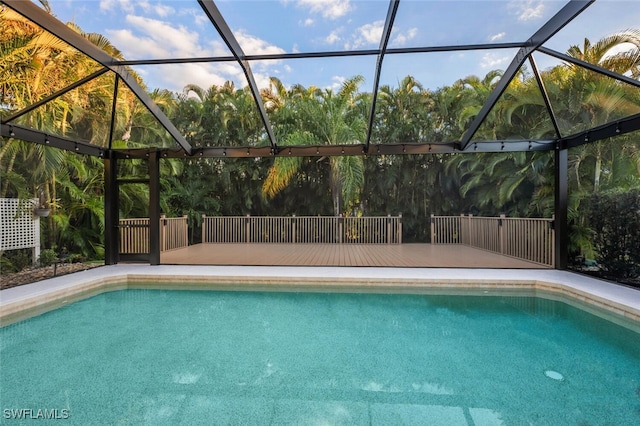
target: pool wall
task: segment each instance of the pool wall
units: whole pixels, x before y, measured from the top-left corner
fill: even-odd
[[[0,291],[0,326],[11,324],[104,292],[128,289],[229,290],[244,291],[283,291],[381,293],[498,295],[536,296],[564,302],[634,330],[640,333],[640,290],[618,285],[565,271],[543,270],[448,269],[400,268],[375,268],[263,267],[114,265],[106,266]]]

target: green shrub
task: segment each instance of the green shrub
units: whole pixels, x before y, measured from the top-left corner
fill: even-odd
[[[5,251],[0,256],[0,270],[3,274],[19,272],[32,264],[32,249],[20,249],[18,250]]]
[[[40,266],[44,267],[45,266],[49,266],[53,264],[58,258],[58,256],[56,252],[52,249],[45,249],[40,252],[40,256],[38,260]]]
[[[82,263],[86,261],[86,256],[76,253],[68,256],[67,261],[67,262],[72,263]]]
[[[5,257],[5,252],[0,252],[0,273],[5,274],[7,274],[15,272],[15,268],[11,260],[6,256]]]
[[[594,234],[593,239],[596,255],[596,259],[605,273],[609,278],[622,279],[638,277],[640,270],[640,188],[624,192],[613,192],[594,194],[590,197],[588,216],[589,225]]]

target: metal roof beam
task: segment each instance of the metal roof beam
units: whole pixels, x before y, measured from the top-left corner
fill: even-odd
[[[599,126],[559,139],[557,143],[559,149],[571,148],[608,138],[618,136],[640,130],[640,113]]]
[[[68,138],[51,134],[19,125],[11,124],[2,124],[0,127],[0,136],[10,138],[14,138],[57,148],[80,154],[84,154],[99,157],[103,157],[107,156],[107,148],[100,147],[95,145],[83,142],[79,142]],[[178,150],[175,152],[183,152]]]
[[[255,102],[272,147],[277,147],[276,139],[274,134],[262,99],[248,61],[240,45],[215,4],[210,0],[198,0],[198,2],[236,59],[242,68]]]
[[[388,155],[405,155],[459,153],[457,142],[436,143],[397,143],[375,144],[370,145],[369,152],[365,152],[365,144],[324,145],[302,146],[284,146],[277,150],[267,145],[258,147],[254,146],[240,147],[236,146],[196,148],[193,155],[189,156],[177,149],[122,149],[113,151],[118,157],[127,158],[146,158],[150,152],[160,151],[160,158],[247,158],[270,157],[314,157]],[[556,145],[555,140],[504,140],[502,141],[490,141],[474,142],[466,153],[511,152],[526,151],[552,151]]]
[[[487,117],[490,111],[495,105],[532,51],[537,49],[596,0],[573,0],[568,3],[557,13],[549,20],[527,41],[526,46],[520,49],[508,67],[500,80],[476,116],[467,130],[461,141],[461,148],[464,150],[469,145],[471,140]]]
[[[373,128],[378,91],[382,65],[384,57],[390,37],[400,0],[390,0],[389,6],[380,44],[375,73],[372,95],[372,102],[370,110],[367,132],[365,143],[365,152],[368,151]]]
[[[109,68],[104,67],[95,72],[56,92],[7,117],[1,121],[4,124],[12,121],[32,111],[58,97],[80,86],[109,71]]]
[[[535,60],[533,55],[529,55],[529,61],[534,75],[544,101],[545,105],[556,134],[556,138],[560,138],[561,134],[556,117],[545,86],[540,74]]]
[[[273,54],[252,54],[243,56],[247,61],[268,60],[283,60],[339,57],[373,56],[379,54],[379,49],[366,49],[362,50],[340,51],[304,52],[292,52]],[[520,42],[511,42],[507,43],[454,45],[419,47],[393,48],[386,48],[386,54],[405,54],[426,53],[483,50],[506,49],[512,49],[524,47],[526,43]],[[215,62],[234,62],[238,60],[235,56],[218,56],[215,57],[175,58],[153,59],[127,60],[119,61],[118,65],[149,65],[172,64],[204,63]]]
[[[124,66],[118,64],[118,61],[82,36],[39,7],[33,1],[13,0],[2,0],[6,5],[81,52],[118,74],[125,83],[150,112],[171,135],[174,139],[187,153],[191,153],[192,147],[158,106],[125,68]]]
[[[640,87],[640,81],[634,79],[614,72],[607,69],[570,56],[542,46],[538,50],[538,51],[549,55],[561,60],[587,69],[594,72],[604,75],[613,79],[627,83],[636,87]]]

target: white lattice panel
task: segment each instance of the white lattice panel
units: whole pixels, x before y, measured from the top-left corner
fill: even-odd
[[[40,247],[39,228],[39,219],[33,215],[33,209],[37,202],[37,199],[27,200],[0,198],[0,250],[10,250]]]

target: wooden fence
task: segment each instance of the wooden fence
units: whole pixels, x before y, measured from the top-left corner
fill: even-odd
[[[431,215],[431,244],[462,244],[486,250],[548,266],[554,267],[555,249],[553,223],[554,219],[538,218],[508,218],[503,215],[499,217],[476,217],[472,215],[450,216],[437,216]]]
[[[312,243],[343,244],[402,244],[402,229],[401,216],[373,217],[296,216],[288,217],[234,216],[219,217],[202,215],[202,243]]]
[[[129,218],[127,219],[120,219],[120,254],[130,254],[149,253],[149,218]],[[161,252],[167,251],[188,246],[188,225],[187,216],[172,218],[168,218],[163,214],[160,219],[160,248]]]

